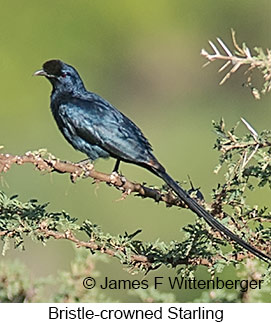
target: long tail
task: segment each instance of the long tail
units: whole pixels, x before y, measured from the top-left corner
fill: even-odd
[[[210,214],[199,204],[192,198],[188,194],[185,190],[184,190],[162,169],[159,170],[155,168],[152,168],[152,172],[154,173],[164,180],[174,191],[178,195],[180,199],[186,203],[191,210],[199,216],[204,218],[205,221],[214,229],[225,234],[228,237],[259,258],[266,262],[270,263],[271,257],[270,257],[259,250],[252,246],[236,235],[218,221]]]

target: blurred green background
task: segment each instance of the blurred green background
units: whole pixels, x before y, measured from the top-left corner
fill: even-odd
[[[207,41],[218,36],[231,45],[230,27],[237,31],[237,39],[246,42],[248,46],[271,47],[271,2],[267,0],[216,1],[140,0],[135,1],[115,0],[89,0],[1,1],[0,24],[1,117],[0,144],[4,145],[4,152],[18,154],[45,147],[54,155],[64,160],[78,161],[85,157],[66,142],[58,130],[49,109],[50,84],[44,78],[33,78],[32,74],[48,59],[59,58],[76,67],[82,76],[87,88],[102,95],[138,124],[152,144],[156,156],[174,178],[184,180],[190,175],[195,186],[200,186],[207,200],[211,190],[220,179],[212,173],[218,156],[212,148],[215,139],[210,122],[223,116],[229,125],[235,124],[243,116],[258,130],[270,128],[270,96],[266,96],[256,102],[247,88],[242,86],[244,79],[242,72],[237,73],[223,86],[217,85],[222,76],[217,74],[218,64],[214,63],[202,70],[205,61],[200,55],[201,47],[210,50]],[[2,177],[2,189],[9,195],[17,193],[22,201],[36,197],[41,203],[50,201],[50,210],[64,210],[81,220],[88,219],[101,225],[104,231],[114,234],[136,231],[139,227],[144,231],[138,238],[151,241],[158,239],[166,241],[183,239],[180,227],[196,219],[191,212],[175,208],[167,209],[150,201],[129,197],[123,202],[114,202],[120,197],[120,193],[102,184],[97,191],[88,179],[72,185],[67,176],[45,175],[33,171],[33,166],[15,167]],[[33,277],[41,277],[69,267],[74,255],[74,250],[69,242],[50,241],[47,248],[29,243],[25,252],[11,251],[0,260],[20,258],[30,269]],[[146,171],[130,165],[122,165],[121,170],[130,179],[161,185],[161,181]],[[110,272],[110,278],[130,278],[117,261],[112,259],[98,268],[105,274]],[[176,292],[177,301],[193,301],[201,292]],[[107,172],[112,171],[113,160],[96,162],[97,169]],[[252,196],[252,201],[268,205],[268,196],[261,191]],[[175,275],[173,270],[162,268],[155,275]],[[198,277],[209,277],[205,270],[199,270]],[[119,293],[115,297],[123,301],[130,301]]]

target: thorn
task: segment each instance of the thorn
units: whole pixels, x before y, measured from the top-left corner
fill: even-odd
[[[224,43],[218,36],[217,39],[217,40],[226,53],[229,57],[233,56],[231,52]]]
[[[210,64],[210,61],[206,61],[208,62],[204,63],[202,67],[204,68]]]
[[[219,83],[219,85],[223,85],[228,78],[229,80],[229,78],[231,75],[230,71],[229,73],[227,73],[224,77]]]
[[[210,41],[208,41],[213,50],[214,50],[215,54],[220,55],[220,54],[217,48],[212,41],[208,40]]]
[[[241,116],[241,121],[244,123],[247,128],[251,133],[255,140],[257,141],[258,135],[258,134],[254,128],[243,118]]]
[[[248,47],[245,48],[245,53],[247,56],[247,58],[251,59],[252,57],[250,51]]]
[[[227,61],[218,71],[219,73],[226,69],[231,63],[231,61]]]
[[[240,61],[239,63],[234,62],[236,63],[232,62],[233,64],[237,64],[235,65],[234,65],[230,72],[231,72],[231,74],[235,73],[240,67],[241,65]]]
[[[189,175],[187,174],[188,179],[190,183],[191,189],[194,190],[194,188],[193,184]]]

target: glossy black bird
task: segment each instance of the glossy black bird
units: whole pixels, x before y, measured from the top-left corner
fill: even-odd
[[[218,221],[211,215],[199,204],[168,175],[164,167],[161,165],[153,154],[151,145],[145,137],[140,129],[129,119],[107,101],[98,95],[94,93],[87,91],[77,71],[71,66],[59,60],[51,60],[44,63],[42,70],[37,71],[34,75],[40,76],[44,76],[49,80],[53,87],[51,95],[51,109],[54,117],[60,130],[69,143],[76,149],[84,153],[92,160],[99,158],[113,157],[117,160],[114,171],[118,171],[120,161],[138,165],[150,171],[164,180],[173,190],[188,206],[194,213],[203,218],[213,229],[221,232],[259,258],[267,262],[271,261],[270,257],[241,239]]]

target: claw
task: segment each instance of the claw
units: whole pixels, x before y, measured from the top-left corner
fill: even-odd
[[[113,184],[117,181],[117,178],[119,178],[119,174],[117,172],[113,171],[110,176],[110,183]]]

